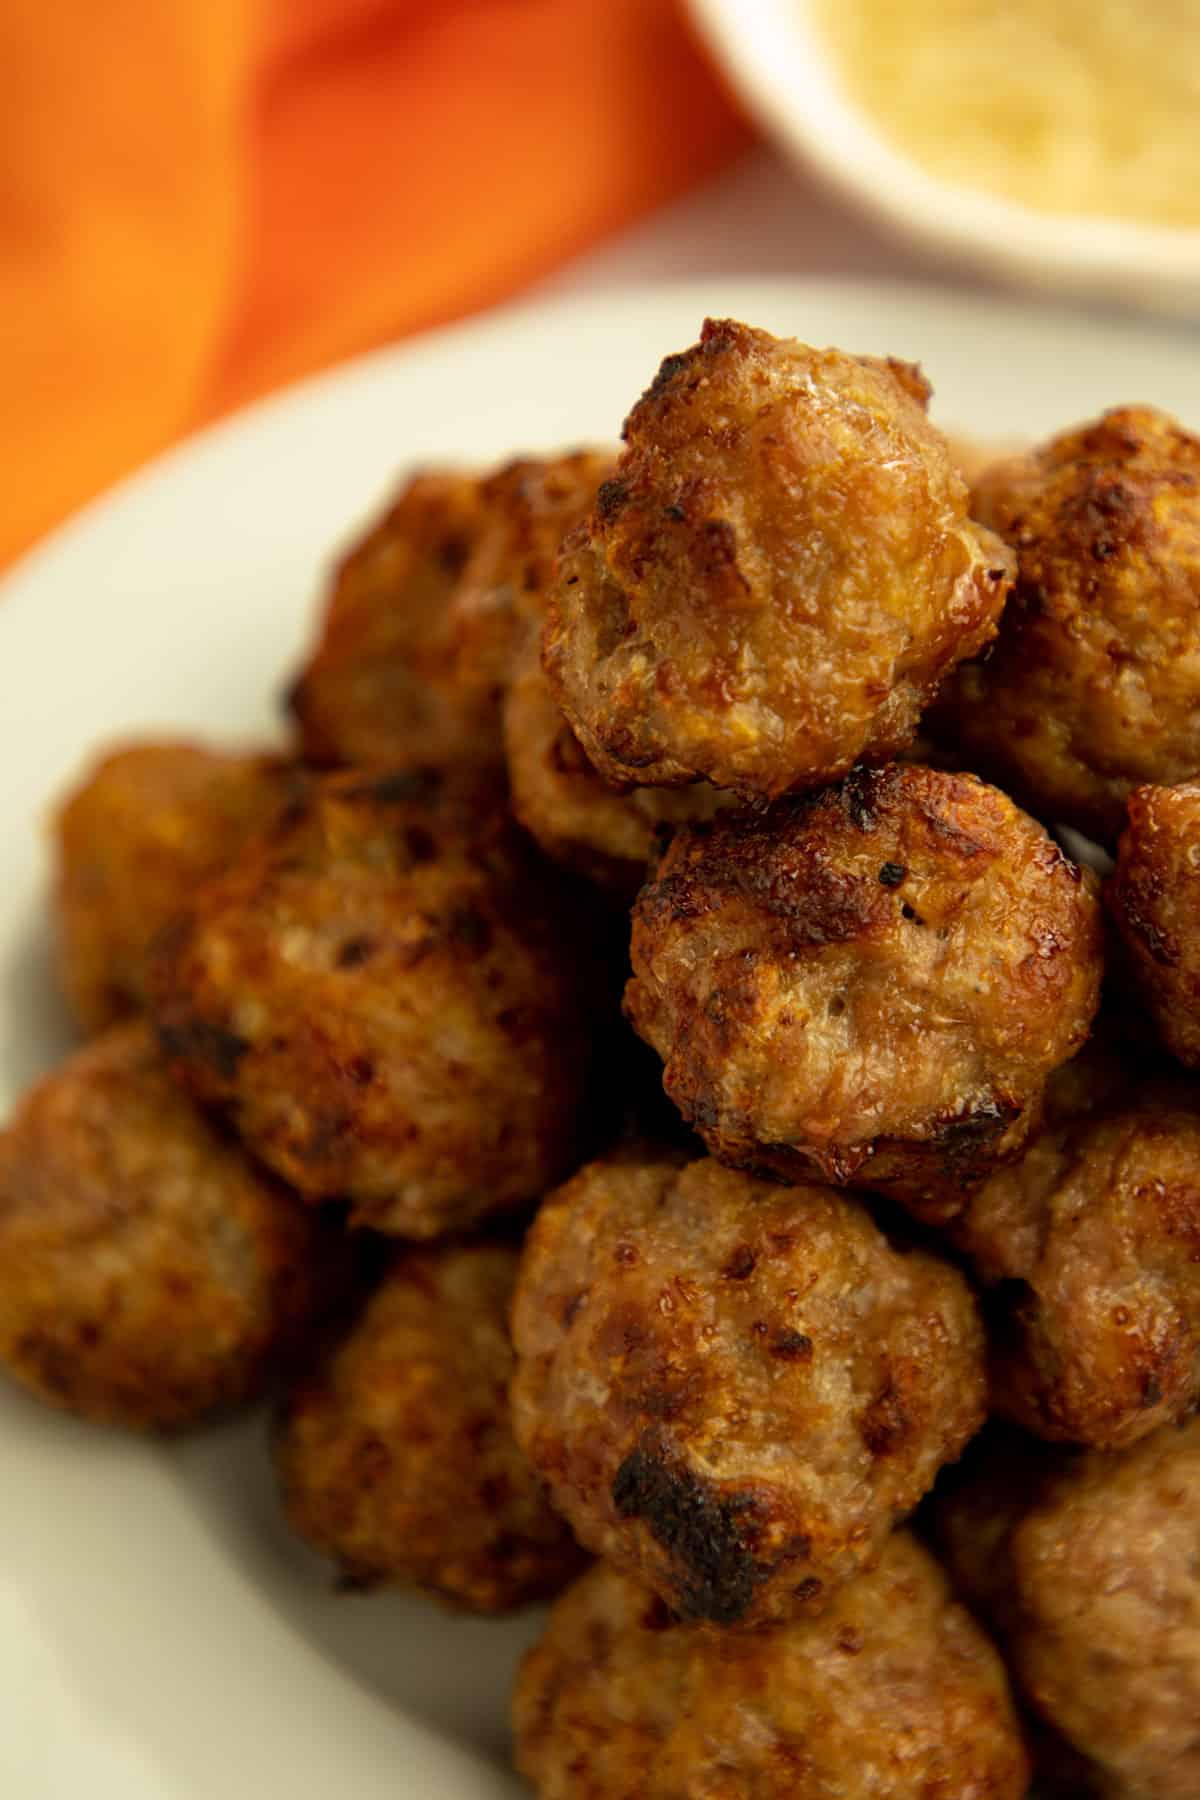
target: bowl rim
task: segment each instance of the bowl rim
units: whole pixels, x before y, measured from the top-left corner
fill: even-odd
[[[1040,212],[998,195],[945,182],[925,170],[884,139],[848,95],[814,17],[811,0],[687,0],[691,17],[746,103],[779,141],[883,222],[901,226],[927,244],[944,250],[950,243],[969,261],[1046,285],[1106,291],[1126,300],[1200,310],[1200,229],[1153,226],[1112,217]]]

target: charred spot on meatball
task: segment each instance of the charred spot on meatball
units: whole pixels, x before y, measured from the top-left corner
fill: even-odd
[[[683,1572],[678,1598],[682,1613],[721,1624],[737,1623],[750,1607],[757,1584],[767,1578],[771,1570],[754,1559],[755,1516],[759,1509],[754,1493],[723,1493],[720,1488],[699,1478],[673,1450],[661,1431],[649,1431],[620,1465],[612,1482],[611,1497],[619,1519],[642,1519],[659,1545]]]

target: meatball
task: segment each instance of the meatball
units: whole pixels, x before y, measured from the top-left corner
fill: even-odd
[[[1045,832],[1001,794],[973,777],[902,764],[859,770],[819,796],[787,799],[762,814],[728,817],[680,831],[635,906],[627,1013],[636,1029],[664,1057],[666,1089],[715,1155],[739,1167],[886,1190],[929,1221],[950,1218],[993,1165],[1016,1152],[1034,1123],[1046,1078],[1084,1041],[1097,1002],[1101,969],[1100,917],[1094,877],[1069,861]]]
[[[1030,1704],[1096,1766],[1096,1787],[1109,1800],[1195,1800],[1200,1781],[1200,1420],[1166,1427],[1120,1454],[1040,1455],[1002,1439],[972,1472],[971,1479],[942,1503],[939,1522],[953,1571],[968,1598],[990,1614],[1008,1649],[1012,1669]]]
[[[92,1419],[130,1427],[178,1427],[253,1395],[329,1294],[341,1266],[341,1253],[320,1222],[204,1119],[170,1081],[147,1024],[136,1020],[111,1027],[34,1088],[0,1137],[0,1363],[39,1398]]]
[[[1200,1092],[1186,1082],[1138,1074],[1105,1051],[1088,1049],[1049,1082],[1045,1126],[1017,1165],[996,1171],[970,1199],[953,1232],[983,1282],[993,1287],[991,1339],[993,1406],[1040,1437],[1106,1448],[1125,1446],[1194,1407],[1200,1396]]]
[[[660,834],[681,822],[711,817],[729,798],[706,782],[680,789],[640,787],[622,791],[614,789],[595,771],[552,696],[534,638],[519,659],[505,705],[504,724],[512,805],[517,818],[547,855],[629,904],[643,881]]]
[[[519,1253],[508,1245],[483,1243],[407,1252],[395,1261],[354,1328],[291,1394],[276,1444],[276,1461],[287,1517],[295,1530],[357,1582],[413,1582],[473,1611],[499,1612],[553,1593],[582,1566],[583,1557],[564,1523],[552,1513],[512,1437],[507,1390],[512,1358],[506,1321]]]
[[[336,571],[319,644],[291,693],[306,757],[326,765],[503,764],[500,709],[513,654],[526,629],[531,596],[546,587],[561,536],[581,517],[612,464],[602,453],[582,451],[545,461],[517,461],[487,477],[442,472],[417,475]]]
[[[199,1099],[222,1106],[251,1150],[307,1197],[342,1196],[352,1203],[355,1222],[405,1237],[428,1238],[533,1199],[572,1165],[586,1080],[593,975],[584,915],[525,855],[498,817],[473,809],[433,778],[410,772],[395,775],[344,774],[325,777],[280,829],[197,893],[193,907],[162,944],[155,972],[157,1023],[175,1073]]]
[[[837,777],[862,756],[888,757],[912,740],[919,715],[948,669],[991,639],[1010,582],[1012,558],[1003,544],[967,516],[967,491],[942,437],[925,419],[928,388],[915,368],[818,350],[728,321],[708,321],[697,346],[667,359],[624,425],[626,449],[587,519],[564,544],[543,637],[545,662],[556,696],[596,769],[615,783],[673,786],[703,778],[749,797],[770,796]]]
[[[872,1561],[893,1524],[917,1504],[943,1463],[956,1457],[983,1421],[985,1380],[982,1332],[973,1299],[959,1273],[930,1254],[892,1249],[861,1206],[823,1188],[765,1185],[706,1159],[693,1163],[631,1152],[587,1167],[542,1207],[528,1240],[514,1303],[514,1424],[519,1442],[583,1544],[651,1586],[681,1615],[722,1623],[760,1623],[823,1607],[834,1589]]]
[[[1002,1664],[980,1629],[952,1598],[943,1571],[909,1534],[901,1531],[886,1543],[878,1566],[842,1589],[822,1618],[798,1619],[761,1632],[722,1634],[707,1626],[681,1623],[626,1576],[601,1564],[586,1574],[555,1603],[544,1637],[523,1662],[513,1703],[517,1764],[542,1800],[716,1800],[915,1800],[916,1795],[964,1800],[1020,1800],[1027,1788],[1028,1764]]]
[[[1003,535],[1018,553],[1018,579],[990,658],[964,666],[948,689],[941,719],[980,771],[998,780],[1033,811],[1109,842],[1120,829],[1125,798],[1137,784],[1183,780],[1200,769],[1200,441],[1150,408],[1122,408],[1056,438],[1028,455],[1002,462],[979,480],[973,493],[976,515]]]
[[[1129,974],[1138,995],[1151,1014],[1168,1049],[1189,1067],[1200,1067],[1200,780],[1167,788],[1148,786],[1135,790],[1128,802],[1126,827],[1119,841],[1115,871],[1107,886],[1106,899],[1127,954]]]
[[[60,806],[55,822],[57,865],[55,904],[60,980],[79,1024],[89,1033],[146,1007],[149,948],[160,930],[186,905],[197,884],[224,867],[249,839],[283,809],[299,778],[287,762],[272,756],[223,753],[185,742],[137,744],[106,754]]]

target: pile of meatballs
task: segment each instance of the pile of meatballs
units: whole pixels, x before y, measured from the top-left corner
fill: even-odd
[[[482,1613],[558,1596],[516,1683],[515,1760],[545,1800],[1015,1800],[1029,1790],[1121,1800],[1193,1800],[1200,1791],[1200,872],[1200,490],[1200,442],[1159,411],[1128,406],[964,479],[918,370],[708,321],[697,344],[665,360],[624,424],[623,449],[416,475],[335,572],[317,643],[289,695],[293,745],[282,755],[146,742],[106,754],[56,815],[60,976],[86,1042],[23,1101],[0,1139],[0,1360],[50,1404],[120,1427],[175,1429],[270,1390],[281,1505],[292,1527],[355,1584],[406,1583]]]

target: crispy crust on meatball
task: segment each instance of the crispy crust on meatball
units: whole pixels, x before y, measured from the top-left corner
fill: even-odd
[[[1002,535],[1018,554],[1019,574],[993,650],[985,661],[964,665],[947,688],[939,716],[980,771],[994,777],[1040,816],[1072,825],[1108,842],[1120,827],[1125,797],[1139,783],[1180,781],[1200,770],[1200,440],[1154,409],[1131,407],[1112,410],[1093,423],[1062,434],[1030,454],[1000,463],[979,479],[972,497],[976,515]]]
[[[11,1375],[45,1401],[95,1420],[135,1428],[176,1427],[253,1395],[262,1387],[274,1358],[289,1348],[327,1295],[339,1257],[317,1219],[211,1126],[169,1080],[148,1026],[136,1021],[115,1026],[81,1050],[31,1091],[0,1138],[0,1359]]]
[[[432,1237],[534,1198],[572,1164],[588,1059],[592,970],[584,910],[530,861],[497,812],[471,808],[430,776],[399,774],[326,776],[275,832],[197,894],[192,909],[162,944],[155,975],[156,1019],[172,1068],[198,1098],[222,1105],[251,1150],[306,1196],[342,1195],[353,1203],[355,1220],[404,1237]]]
[[[706,1159],[688,1165],[631,1152],[588,1167],[545,1203],[529,1236],[514,1304],[516,1437],[583,1543],[651,1586],[681,1615],[752,1625],[822,1608],[835,1588],[873,1560],[892,1525],[916,1505],[943,1463],[956,1457],[983,1421],[985,1380],[982,1332],[973,1300],[960,1274],[931,1255],[892,1249],[861,1206],[823,1188],[767,1186]]]
[[[1102,934],[1094,877],[1067,860],[1045,831],[998,792],[972,777],[899,763],[880,770],[860,769],[820,796],[789,799],[761,814],[729,817],[679,832],[635,906],[626,1014],[665,1060],[665,1088],[717,1157],[738,1166],[886,1190],[929,1221],[950,1218],[991,1168],[1017,1151],[1035,1121],[1046,1077],[1082,1044],[1098,1001]]]
[[[1030,1704],[1097,1767],[1096,1789],[1110,1800],[1195,1800],[1200,1782],[1200,1419],[1166,1427],[1119,1455],[1046,1456],[1004,1439],[941,1504],[938,1525],[954,1573],[969,1598],[989,1612],[1008,1649],[1012,1669]]]
[[[518,460],[485,477],[441,471],[416,475],[336,570],[318,646],[291,693],[306,758],[323,765],[502,764],[500,708],[514,654],[526,631],[532,598],[545,589],[563,533],[581,517],[612,464],[601,452],[580,451],[547,460]]]
[[[777,339],[732,321],[707,321],[699,344],[667,359],[623,427],[627,447],[587,520],[565,543],[543,635],[545,663],[555,694],[595,768],[617,784],[681,785],[702,778],[755,798],[828,781],[864,755],[880,759],[899,752],[914,736],[918,716],[953,663],[982,649],[993,634],[1011,577],[1012,556],[996,537],[967,518],[967,489],[924,411],[929,390],[916,369]]]
[[[1109,1449],[1123,1447],[1192,1409],[1200,1395],[1200,1092],[1184,1081],[1142,1077],[1111,1054],[1089,1048],[1050,1081],[1044,1127],[1017,1165],[999,1170],[971,1197],[953,1232],[983,1282],[994,1288],[990,1310],[993,1408],[1041,1437]]]
[[[274,1448],[288,1522],[317,1549],[336,1560],[353,1583],[415,1583],[471,1611],[501,1612],[553,1594],[582,1567],[583,1556],[564,1523],[551,1511],[512,1437],[507,1389],[512,1362],[507,1317],[520,1252],[504,1244],[477,1244],[408,1252],[396,1259],[348,1335],[291,1393]]]
[[[637,893],[662,832],[684,821],[709,818],[729,799],[707,782],[680,789],[645,787],[615,790],[596,772],[553,698],[534,637],[521,655],[505,702],[504,727],[512,805],[516,817],[548,856],[629,903]]]
[[[1189,1067],[1200,1067],[1200,780],[1169,787],[1146,786],[1135,791],[1128,800],[1126,826],[1118,845],[1115,871],[1106,887],[1106,900],[1128,955],[1127,969],[1139,998],[1151,1014],[1168,1049]]]
[[[1002,1664],[980,1629],[952,1598],[942,1570],[908,1533],[900,1532],[884,1547],[878,1567],[843,1588],[822,1618],[797,1620],[761,1632],[729,1634],[679,1622],[627,1577],[601,1564],[586,1574],[556,1602],[543,1640],[525,1657],[513,1702],[517,1765],[543,1800],[676,1800],[709,1795],[729,1800],[909,1800],[918,1795],[958,1800],[1019,1800],[1027,1789],[1028,1765]]]
[[[55,916],[60,981],[79,1024],[90,1033],[146,1007],[149,949],[160,930],[187,904],[197,884],[224,867],[248,840],[284,808],[299,778],[293,767],[277,756],[220,753],[188,741],[134,744],[105,754],[60,805],[54,824],[56,858]]]

